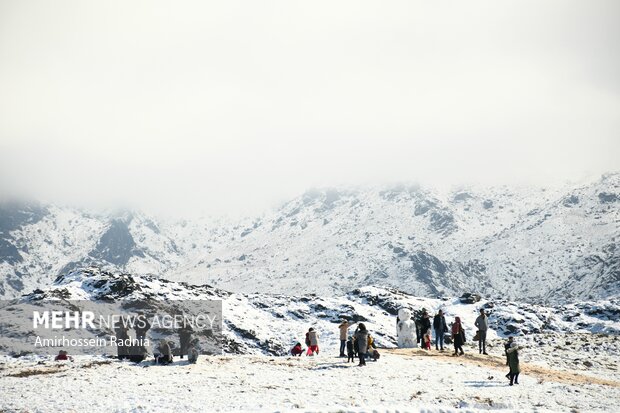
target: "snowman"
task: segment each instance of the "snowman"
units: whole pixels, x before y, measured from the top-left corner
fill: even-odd
[[[417,347],[417,343],[415,335],[416,333],[416,327],[415,323],[411,318],[411,312],[407,309],[401,308],[398,313],[399,321],[397,325],[398,345],[399,348],[413,348]]]

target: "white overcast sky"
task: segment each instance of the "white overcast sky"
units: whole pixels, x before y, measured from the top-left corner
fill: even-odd
[[[25,195],[54,202],[124,203],[182,213],[203,210],[213,213],[260,210],[316,186],[415,181],[430,185],[470,183],[554,183],[620,169],[620,1],[605,1],[337,1],[51,1],[0,1],[0,193]]]

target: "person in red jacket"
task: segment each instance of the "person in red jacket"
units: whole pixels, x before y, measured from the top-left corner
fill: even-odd
[[[55,361],[64,361],[68,360],[73,361],[73,359],[72,357],[68,355],[67,351],[63,350],[60,350],[58,354],[55,358]]]
[[[291,355],[294,356],[300,356],[303,354],[303,350],[301,345],[302,344],[298,342],[291,350]]]
[[[423,347],[421,347],[425,350],[431,350],[431,339],[430,330],[426,332],[423,337]]]
[[[462,347],[464,342],[464,332],[461,321],[460,317],[455,317],[455,321],[452,325],[452,329],[451,329],[454,346],[455,351],[453,355],[456,356],[465,354]]]

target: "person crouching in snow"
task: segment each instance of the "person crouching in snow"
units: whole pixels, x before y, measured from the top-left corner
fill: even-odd
[[[188,353],[188,359],[189,363],[194,364],[197,362],[200,351],[200,343],[198,338],[194,338],[191,342],[189,346]]]
[[[161,339],[157,348],[157,353],[155,359],[156,364],[168,364],[172,363],[172,354],[171,349],[169,344],[166,339]]]
[[[313,329],[315,328],[310,328],[306,335],[306,344],[308,345],[308,349],[306,355],[309,356],[318,355],[319,353],[319,337],[318,333]]]
[[[64,361],[69,360],[73,362],[74,361],[72,357],[68,355],[67,351],[63,350],[60,350],[58,354],[55,358],[55,361]]]
[[[303,351],[301,343],[297,342],[293,348],[291,350],[291,355],[295,357],[299,356],[300,357],[303,353]]]

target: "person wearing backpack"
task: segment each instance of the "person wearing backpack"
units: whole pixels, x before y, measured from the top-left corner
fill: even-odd
[[[452,330],[451,328],[453,343],[454,341],[454,348],[455,350],[453,355],[456,356],[463,355],[464,352],[462,347],[465,341],[465,334],[462,325],[460,317],[455,317],[455,321],[452,325]]]

